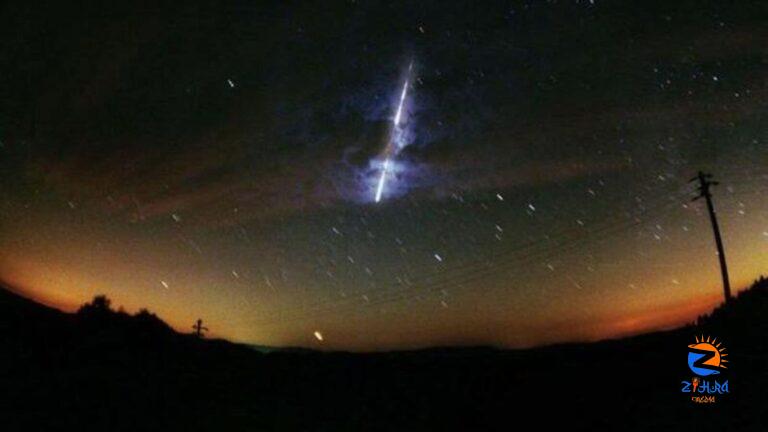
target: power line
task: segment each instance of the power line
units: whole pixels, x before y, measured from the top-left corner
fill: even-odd
[[[468,271],[455,275],[438,274],[439,279],[430,281],[419,288],[415,289],[411,287],[381,293],[380,297],[363,305],[369,307],[415,297],[440,289],[449,289],[466,283],[479,281],[510,268],[510,264],[523,264],[538,259],[542,259],[569,251],[583,243],[599,241],[622,232],[629,228],[646,223],[637,219],[659,207],[666,207],[666,211],[671,210],[671,206],[678,203],[667,202],[662,205],[646,209],[643,213],[636,215],[634,220],[606,226],[599,230],[591,232],[593,235],[586,239],[582,238],[568,239],[561,244],[547,245],[542,249],[521,257],[511,257],[500,264],[483,267],[475,266]],[[309,307],[319,307],[319,310],[313,311],[313,318],[321,314],[336,312],[342,312],[349,307],[360,307],[357,297],[349,297],[343,300],[316,304]],[[299,310],[289,311],[288,318],[283,314],[273,314],[282,316],[281,322],[291,321],[301,319],[307,311],[305,306]],[[526,246],[515,250],[520,251],[528,249]],[[507,251],[506,255],[515,251]],[[270,325],[262,321],[262,325]]]
[[[479,265],[486,268],[486,270],[495,269],[501,266],[503,267],[504,263],[493,265],[487,265],[487,260],[475,260],[471,262],[460,266],[456,266],[445,272],[435,273],[420,277],[411,278],[417,282],[421,279],[428,281],[432,284],[437,283],[443,283],[442,279],[434,280],[435,276],[450,281],[452,277],[458,277],[467,276],[461,273],[468,269],[470,275],[483,270]],[[538,250],[533,250],[532,254],[544,253],[562,247],[564,243],[546,244],[552,241],[548,238],[546,241],[530,242],[510,249],[497,251],[495,257],[497,260],[518,252],[528,251],[537,247],[541,247],[544,249]],[[304,310],[308,308],[321,307],[330,304],[337,303],[350,302],[361,296],[376,295],[366,290],[359,290],[342,299],[317,302],[310,305],[304,305],[289,309],[289,311],[297,309]],[[635,219],[646,214],[663,205],[667,205],[677,197],[673,196],[660,204],[652,206],[647,206],[641,213],[634,215]],[[592,234],[599,233],[604,230],[617,227],[621,228],[621,225],[626,223],[626,221],[619,221],[618,224],[610,224],[592,231]],[[574,233],[574,229],[565,229],[567,235],[569,231]],[[574,239],[566,238],[566,243]],[[630,222],[633,226],[638,224]],[[453,276],[452,273],[459,273]]]

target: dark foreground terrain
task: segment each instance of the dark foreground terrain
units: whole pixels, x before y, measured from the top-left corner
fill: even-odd
[[[44,306],[0,289],[0,430],[241,430],[246,431],[293,430],[543,430],[554,425],[572,430],[768,430],[768,371],[766,345],[768,302],[768,281],[762,279],[726,307],[721,307],[694,326],[625,339],[586,344],[569,344],[526,350],[497,350],[489,348],[453,348],[374,354],[363,354],[277,351],[267,354],[223,341],[207,341],[176,333],[150,312],[131,315],[111,311],[107,304],[92,304],[71,315]],[[686,362],[688,344],[699,334],[718,336],[726,345],[730,361],[728,371],[717,379],[729,381],[729,395],[718,395],[715,404],[695,404],[681,390],[681,381],[692,378]]]

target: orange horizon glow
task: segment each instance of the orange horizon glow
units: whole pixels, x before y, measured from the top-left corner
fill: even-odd
[[[607,313],[588,321],[566,320],[541,327],[540,335],[529,329],[523,331],[528,342],[516,343],[495,343],[481,339],[458,340],[456,345],[496,345],[503,348],[524,348],[571,342],[588,342],[632,336],[657,331],[667,330],[694,323],[697,317],[708,313],[723,302],[722,287],[713,283],[705,292],[689,300],[680,300],[662,304],[646,309],[634,309],[626,313],[620,312]],[[161,307],[157,310],[142,304],[140,299],[130,298],[110,290],[87,290],[74,288],[91,285],[80,278],[74,277],[59,269],[62,273],[57,278],[50,275],[27,279],[11,276],[2,281],[10,290],[31,300],[64,312],[73,313],[83,304],[91,300],[94,295],[105,294],[111,299],[115,310],[121,309],[133,314],[144,308],[156,314],[178,332],[191,333],[190,328],[197,315]],[[210,337],[219,337],[249,344],[254,342],[223,332],[219,328],[209,333]],[[734,296],[749,287],[759,274],[747,282],[740,280],[732,283]],[[359,348],[343,346],[344,350],[359,351],[381,351],[375,346]],[[446,343],[406,345],[402,348],[438,346]],[[297,345],[290,342],[282,344],[278,343],[270,344],[277,347]],[[37,287],[41,283],[48,284],[46,289]],[[321,345],[313,348],[330,349]],[[27,275],[36,273],[24,271]],[[29,270],[28,266],[19,268]]]
[[[99,210],[49,209],[46,205],[15,221],[0,249],[0,279],[30,299],[70,312],[100,293],[109,297],[115,306],[133,313],[145,307],[180,332],[189,332],[196,319],[203,318],[215,337],[259,345],[370,351],[452,345],[489,345],[507,347],[526,347],[572,341],[590,341],[624,336],[686,324],[715,307],[722,299],[722,287],[708,219],[693,207],[679,207],[676,221],[664,216],[652,221],[688,237],[664,242],[648,238],[641,244],[632,230],[602,243],[588,244],[575,251],[566,251],[543,263],[514,267],[472,285],[435,292],[421,300],[396,301],[368,309],[362,301],[338,314],[316,315],[308,304],[337,299],[342,291],[354,293],[365,280],[347,278],[334,287],[307,267],[313,256],[293,254],[307,252],[301,241],[281,242],[267,235],[255,236],[243,246],[220,240],[231,233],[216,229],[204,230],[170,222],[125,221],[102,214]],[[732,286],[737,293],[766,271],[768,260],[764,222],[760,211],[741,214],[742,204],[724,199],[719,202]],[[404,271],[404,262],[388,261],[373,269],[384,277]],[[299,320],[283,319],[292,308],[302,312]],[[363,243],[359,255],[376,253]],[[308,221],[297,216],[293,222],[303,227]],[[284,269],[291,270],[290,278],[278,279]],[[198,238],[193,248],[185,239]],[[321,342],[313,334],[318,331],[324,336]],[[275,265],[276,258],[289,257]],[[268,234],[273,225],[261,230]]]

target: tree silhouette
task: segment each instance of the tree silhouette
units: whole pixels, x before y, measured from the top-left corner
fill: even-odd
[[[85,303],[79,308],[77,313],[83,315],[105,315],[112,312],[111,305],[111,300],[105,295],[96,295],[91,301],[90,303]]]

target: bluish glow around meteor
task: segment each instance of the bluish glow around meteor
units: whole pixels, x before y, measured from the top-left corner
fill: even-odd
[[[380,201],[383,190],[386,177],[388,172],[389,162],[389,158],[387,157],[384,162],[376,190],[375,201],[377,203]]]
[[[389,141],[383,153],[384,159],[376,189],[374,201],[378,203],[381,199],[386,187],[387,177],[389,173],[390,159],[396,156],[407,144],[404,140],[404,134],[402,128],[402,120],[404,107],[406,102],[411,75],[413,67],[413,61],[409,65],[407,74],[402,89],[393,121],[393,126]]]

